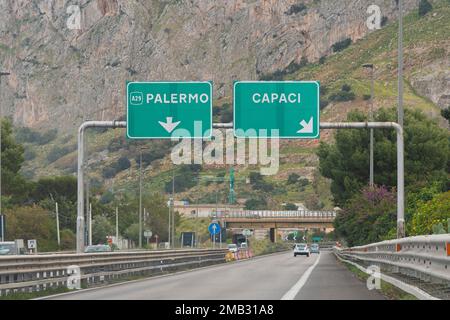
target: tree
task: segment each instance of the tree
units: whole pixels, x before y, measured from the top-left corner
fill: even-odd
[[[22,145],[17,143],[16,142],[12,134],[12,122],[8,119],[1,119],[1,164],[2,168],[1,172],[2,190],[2,195],[13,196],[13,202],[15,203],[26,200],[28,192],[28,186],[25,180],[19,172],[24,161],[24,149]]]
[[[409,191],[445,178],[450,152],[449,136],[447,131],[441,128],[419,111],[412,111],[406,108],[405,113],[405,183]],[[332,179],[331,190],[336,204],[343,207],[345,203],[361,190],[369,182],[369,130],[339,130],[336,134],[336,144],[321,144],[318,151],[320,172],[323,176]],[[390,187],[397,185],[396,131],[388,129],[374,130],[375,136],[374,158],[375,184]],[[386,110],[382,109],[375,116],[375,120],[383,122],[396,120],[396,109]],[[366,121],[366,117],[357,111],[348,115],[348,121]]]
[[[115,234],[114,228],[110,221],[104,216],[98,216],[93,219],[92,224],[92,238],[93,244],[103,244],[107,242],[107,238],[105,237]]]
[[[448,120],[449,124],[450,124],[450,106],[445,109],[441,110],[441,113],[442,117],[443,117]]]
[[[395,238],[396,218],[396,195],[385,187],[379,187],[377,186],[373,188],[369,187],[365,187],[362,192],[355,195],[349,202],[347,207],[341,212],[337,216],[334,223],[336,233],[341,237],[345,238],[349,246],[361,245],[381,241],[393,235]]]
[[[411,233],[414,235],[425,235],[433,233],[433,226],[440,224],[446,226],[450,217],[450,191],[435,195],[430,201],[422,202],[418,205],[417,210],[413,213],[411,225]]]
[[[51,217],[50,212],[38,206],[28,206],[24,207],[16,207],[6,210],[5,212],[7,223],[6,236],[7,240],[22,239],[26,240],[33,239],[37,239],[38,249],[40,251],[52,251],[57,250],[56,224],[55,220]]]
[[[421,0],[419,4],[419,16],[424,16],[433,9],[432,5],[431,4],[428,0]]]
[[[75,248],[76,246],[76,236],[72,230],[68,229],[63,229],[62,231],[61,229],[60,239],[61,243],[60,248],[62,250],[70,250]]]

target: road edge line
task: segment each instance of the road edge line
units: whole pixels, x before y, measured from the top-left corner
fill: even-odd
[[[421,300],[442,300],[433,296],[421,289],[415,286],[406,283],[402,281],[392,277],[384,274],[380,270],[380,279],[387,282],[401,290],[412,295]],[[339,256],[334,252],[333,253],[339,260],[352,265],[357,268],[361,271],[367,274],[371,275],[372,273],[368,272],[366,268],[352,261],[344,259]]]
[[[319,254],[317,259],[313,265],[309,267],[306,271],[294,285],[294,286],[289,289],[288,292],[285,293],[281,299],[282,300],[294,300],[295,298],[298,294],[309,278],[312,272],[318,264],[320,260],[321,254]]]

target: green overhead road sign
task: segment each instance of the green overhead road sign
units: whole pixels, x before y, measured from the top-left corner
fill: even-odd
[[[212,82],[129,82],[127,85],[127,137],[131,139],[160,139],[176,137],[207,138],[211,137],[212,131]]]
[[[236,137],[241,138],[249,137],[254,138],[260,137],[299,138],[312,139],[319,138],[320,111],[319,104],[319,95],[320,83],[312,81],[239,81],[234,83],[234,132]],[[274,131],[278,129],[278,133]]]

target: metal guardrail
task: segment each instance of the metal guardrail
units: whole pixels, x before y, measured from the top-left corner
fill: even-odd
[[[450,290],[450,234],[441,235],[419,236],[386,241],[362,246],[340,249],[335,247],[335,254],[346,259],[361,263],[366,266],[371,265],[377,265],[382,270],[395,274],[399,274],[417,279],[425,282],[443,284]]]
[[[30,292],[43,290],[49,288],[62,287],[67,285],[68,277],[72,275],[68,272],[69,266],[76,266],[80,268],[81,283],[86,286],[118,278],[122,276],[136,276],[151,275],[169,271],[184,269],[225,262],[226,249],[190,249],[186,250],[147,251],[133,252],[116,252],[100,253],[16,256],[8,256],[0,257],[0,296],[16,292]]]

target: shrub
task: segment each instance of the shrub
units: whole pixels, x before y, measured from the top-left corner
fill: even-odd
[[[419,16],[424,16],[433,9],[432,5],[431,4],[428,0],[421,0],[419,4]]]
[[[293,184],[297,183],[300,177],[299,175],[295,173],[291,173],[288,178],[287,183],[288,184]]]
[[[334,52],[338,52],[342,51],[351,45],[352,41],[350,38],[348,38],[344,40],[336,43],[332,46]]]
[[[127,169],[130,168],[131,164],[131,163],[127,157],[125,156],[123,156],[118,159],[116,167],[117,169],[117,171],[122,171]]]
[[[346,84],[343,85],[341,90],[344,92],[351,92],[352,89],[350,85]]]
[[[339,102],[353,101],[356,97],[354,93],[353,92],[349,92],[341,91],[339,92],[331,95],[329,99],[332,101]]]
[[[107,179],[113,178],[116,174],[117,173],[115,169],[116,168],[108,167],[104,167],[102,171],[102,176]]]
[[[295,4],[291,6],[287,12],[284,13],[287,15],[291,15],[299,13],[307,9],[307,6],[303,3],[298,3],[300,4]]]
[[[366,101],[370,100],[371,99],[371,95],[369,94],[364,94],[363,96],[363,100]]]
[[[450,124],[450,106],[445,109],[441,110],[441,113],[442,117],[443,117],[448,120],[449,124]]]
[[[51,163],[59,159],[70,152],[70,149],[67,147],[61,147],[55,146],[54,149],[53,147],[47,156],[47,159],[50,164]]]

